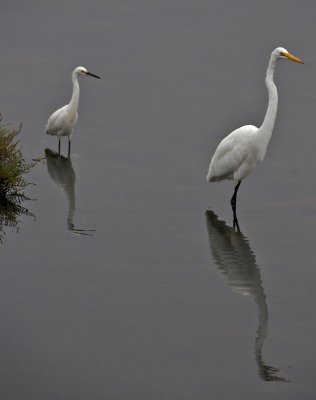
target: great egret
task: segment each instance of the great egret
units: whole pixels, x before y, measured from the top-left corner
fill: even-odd
[[[236,206],[237,192],[241,182],[256,166],[259,161],[263,161],[272,134],[278,107],[278,95],[276,86],[274,82],[274,72],[277,61],[281,59],[290,60],[301,64],[305,63],[291,54],[285,48],[279,47],[272,51],[266,74],[265,80],[269,96],[269,101],[267,111],[262,125],[258,128],[252,125],[245,125],[235,130],[222,140],[218,146],[212,158],[207,175],[207,180],[211,182],[224,180],[225,179],[233,180],[235,187],[231,202],[234,214],[234,223],[236,218]]]
[[[89,72],[86,68],[79,66],[73,70],[72,75],[73,90],[72,95],[70,102],[66,105],[62,107],[57,110],[49,117],[46,128],[46,134],[55,135],[59,138],[58,152],[60,155],[60,144],[62,136],[68,136],[68,157],[70,153],[71,137],[73,132],[73,128],[76,123],[78,118],[79,92],[80,92],[78,79],[79,75],[84,76],[88,75],[96,78],[101,79],[100,77],[94,74]]]

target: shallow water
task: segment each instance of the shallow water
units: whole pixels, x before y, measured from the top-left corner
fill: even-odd
[[[13,1],[2,6],[0,30],[2,37],[1,112],[5,122],[24,123],[20,137],[26,159],[45,157],[27,177],[37,185],[28,187],[28,208],[37,218],[24,217],[18,230],[7,230],[1,246],[0,297],[1,393],[6,400],[22,399],[200,399],[315,399],[315,249],[316,214],[314,109],[316,104],[314,38],[316,34],[314,19],[316,7],[313,2],[187,1],[80,1],[46,3]],[[232,183],[208,184],[205,177],[211,155],[222,136],[244,123],[261,124],[268,99],[263,79],[271,50],[282,45],[306,62],[306,66],[280,61],[275,75],[279,93],[279,110],[275,129],[265,161],[240,185],[238,211],[241,233],[233,232],[230,202]],[[62,141],[62,157],[56,157],[57,139],[44,134],[45,121],[53,110],[69,101],[71,90],[70,73],[79,64],[102,77],[101,81],[87,78],[80,81],[81,93],[78,124],[73,135],[71,159],[67,160],[67,140]]]

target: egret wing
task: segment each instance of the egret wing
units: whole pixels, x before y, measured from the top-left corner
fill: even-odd
[[[46,128],[46,133],[53,135],[56,135],[60,133],[64,128],[67,115],[66,110],[66,106],[63,107],[57,110],[49,117]]]
[[[219,181],[225,179],[233,179],[234,172],[236,172],[249,156],[252,149],[251,142],[254,134],[256,134],[258,130],[255,126],[247,125],[236,130],[222,140],[216,150],[212,158],[207,176],[207,180],[212,181]]]
[[[50,117],[48,121],[46,129],[46,133],[53,135],[57,135],[61,136],[66,135],[71,135],[73,127],[76,123],[78,118],[78,113],[69,113],[68,104],[53,113]]]

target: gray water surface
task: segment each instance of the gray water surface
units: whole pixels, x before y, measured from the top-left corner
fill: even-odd
[[[1,247],[0,294],[1,398],[8,400],[33,399],[154,400],[265,399],[315,399],[315,280],[316,187],[315,134],[316,80],[315,23],[316,4],[311,1],[147,1],[143,0],[29,2],[9,1],[1,6],[1,113],[6,123],[23,124],[20,140],[26,159],[46,157],[27,176],[35,184],[26,191],[33,200],[26,205],[37,218],[22,217],[18,229],[7,229]],[[238,198],[239,234],[232,229],[232,214],[229,202],[233,189],[231,182],[208,184],[205,179],[211,156],[220,140],[233,129],[245,124],[261,124],[268,104],[264,78],[271,51],[281,45],[306,62],[305,66],[280,60],[275,78],[279,93],[279,109],[274,132],[265,161],[241,185]],[[71,159],[67,159],[67,140],[62,141],[62,157],[56,156],[57,139],[44,134],[47,117],[71,98],[71,71],[80,64],[102,77],[102,81],[82,77],[78,124],[73,135]]]

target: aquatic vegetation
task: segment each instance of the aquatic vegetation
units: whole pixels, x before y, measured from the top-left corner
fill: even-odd
[[[2,125],[2,121],[0,117],[0,242],[3,235],[5,226],[18,229],[18,217],[24,215],[35,217],[27,208],[23,207],[22,203],[27,200],[29,200],[24,191],[29,184],[24,177],[26,173],[30,171],[37,162],[27,162],[24,158],[16,136],[20,133],[21,125],[19,129],[9,129],[6,125]]]
[[[5,234],[5,228],[7,227],[16,229],[18,232],[19,228],[18,225],[20,221],[18,218],[23,215],[26,215],[35,218],[34,214],[30,212],[27,208],[23,207],[21,203],[28,198],[24,195],[15,197],[13,200],[8,200],[0,201],[0,242],[2,242],[3,235]]]

